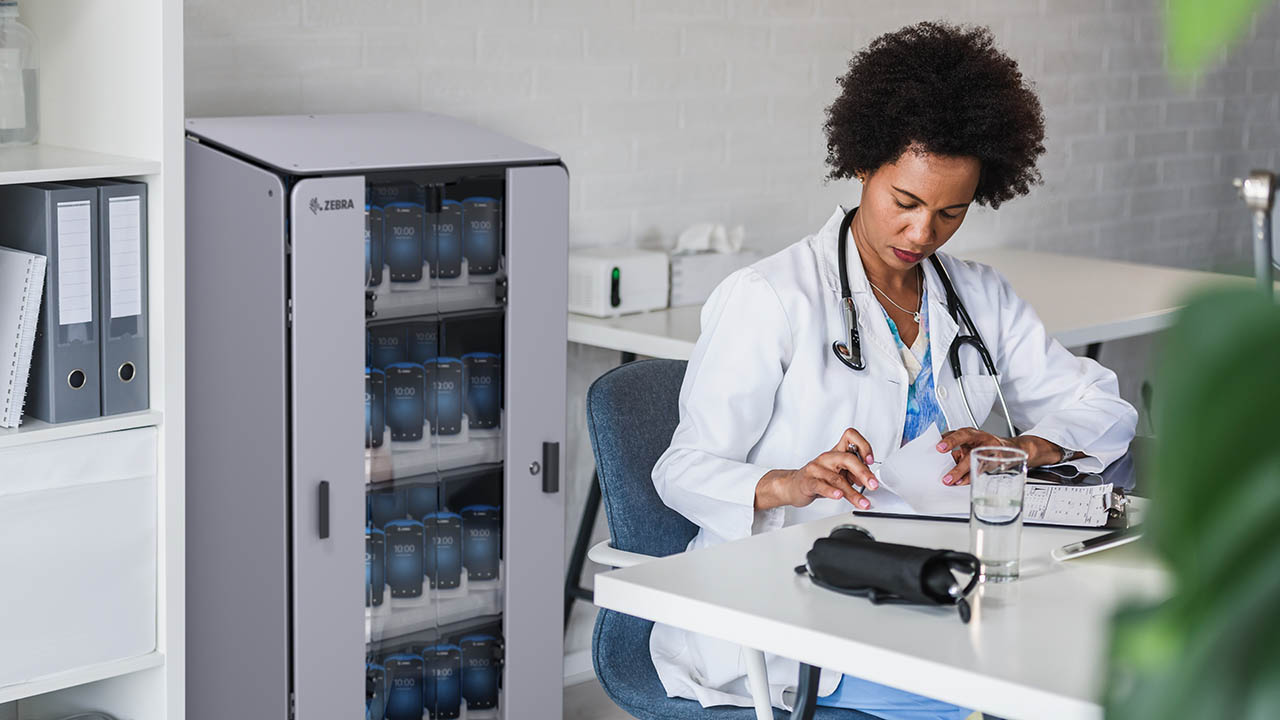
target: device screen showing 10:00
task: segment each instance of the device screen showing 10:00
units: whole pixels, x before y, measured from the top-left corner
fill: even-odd
[[[368,333],[369,349],[367,354],[369,365],[374,368],[383,369],[393,364],[405,362],[409,360],[406,350],[405,335],[402,325],[382,325],[369,328]]]
[[[444,200],[439,214],[436,219],[434,237],[427,241],[426,259],[429,265],[431,278],[452,278],[460,276],[461,272],[462,249],[461,238],[463,219],[462,204],[455,200]]]
[[[491,353],[470,353],[463,356],[464,372],[466,388],[466,411],[469,429],[490,429],[498,426],[501,412],[501,369],[499,356]]]
[[[423,649],[425,687],[424,704],[431,719],[438,720],[450,720],[459,717],[461,706],[461,649],[455,645],[435,645]]]
[[[386,720],[420,720],[423,712],[423,661],[421,656],[408,653],[399,653],[386,657],[383,663],[389,688],[385,716]]]
[[[423,256],[422,251],[424,219],[424,207],[416,203],[395,202],[384,207],[384,251],[390,272],[390,280],[397,282],[416,282],[423,278]]]
[[[498,203],[494,198],[484,197],[472,197],[465,200],[463,204],[464,222],[464,253],[468,266],[468,273],[472,275],[491,274],[497,272],[499,257],[499,216]]]
[[[390,428],[392,441],[417,441],[423,438],[423,419],[425,414],[424,381],[424,368],[420,365],[409,363],[396,363],[386,367],[386,409],[387,423]]]
[[[382,606],[385,582],[385,532],[369,526],[366,530],[366,606]]]
[[[474,581],[483,581],[497,579],[499,568],[501,539],[499,507],[487,505],[475,505],[462,508],[461,515],[463,534],[463,563],[467,570],[468,579]]]
[[[450,589],[459,587],[461,580],[463,541],[461,519],[459,515],[447,512],[431,513],[423,518],[426,539],[425,572],[432,588]]]
[[[378,448],[382,446],[385,424],[384,410],[385,394],[385,374],[378,370],[366,368],[365,404],[366,421],[365,438],[366,447]]]
[[[498,701],[498,667],[495,660],[496,640],[493,636],[476,634],[462,637],[459,642],[462,655],[462,692],[469,710],[489,709],[495,707]]]
[[[431,434],[448,435],[460,433],[463,411],[463,363],[456,358],[439,357],[427,367],[427,384],[431,397],[426,404],[426,420],[431,424]]]
[[[386,575],[392,598],[415,598],[422,596],[423,586],[424,566],[423,543],[424,535],[422,523],[411,520],[397,520],[388,523],[384,526],[386,550]]]

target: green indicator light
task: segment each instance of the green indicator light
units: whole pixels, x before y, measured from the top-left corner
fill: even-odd
[[[614,279],[618,279],[620,274],[620,272],[618,268],[613,268],[612,273],[613,280]]]

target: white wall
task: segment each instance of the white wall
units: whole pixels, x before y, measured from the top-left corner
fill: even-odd
[[[1243,262],[1247,219],[1227,181],[1254,166],[1280,166],[1280,14],[1273,8],[1255,23],[1243,44],[1191,88],[1169,83],[1164,71],[1162,4],[1157,0],[903,0],[891,3],[830,0],[186,0],[186,91],[188,116],[208,115],[425,109],[457,115],[562,153],[572,171],[572,243],[579,246],[668,239],[688,223],[706,219],[746,224],[749,245],[772,252],[815,230],[839,202],[857,201],[850,183],[825,184],[823,114],[852,51],[882,33],[921,19],[944,18],[989,25],[1040,91],[1049,124],[1043,186],[998,211],[974,211],[949,248],[1007,245],[1205,268]],[[616,354],[573,345],[570,350],[569,508],[572,532],[592,468],[582,408],[585,386],[616,361]],[[1150,343],[1136,340],[1104,347],[1103,361],[1117,369],[1130,399],[1143,376]],[[570,646],[586,648],[588,629],[575,626]]]

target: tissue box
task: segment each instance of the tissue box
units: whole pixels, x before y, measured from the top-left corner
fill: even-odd
[[[676,307],[702,304],[718,284],[731,273],[760,259],[759,253],[751,250],[743,250],[735,253],[725,253],[707,252],[674,254],[670,256],[670,307]]]
[[[608,247],[574,250],[569,253],[569,269],[568,308],[570,312],[605,317],[665,308],[667,304],[668,290],[667,254],[660,252]]]

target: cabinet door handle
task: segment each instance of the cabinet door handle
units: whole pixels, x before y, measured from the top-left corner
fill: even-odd
[[[319,537],[326,540],[330,535],[330,504],[329,481],[320,481],[319,486]]]
[[[542,492],[547,493],[557,493],[559,489],[559,450],[560,444],[556,442],[544,442],[542,446]]]

